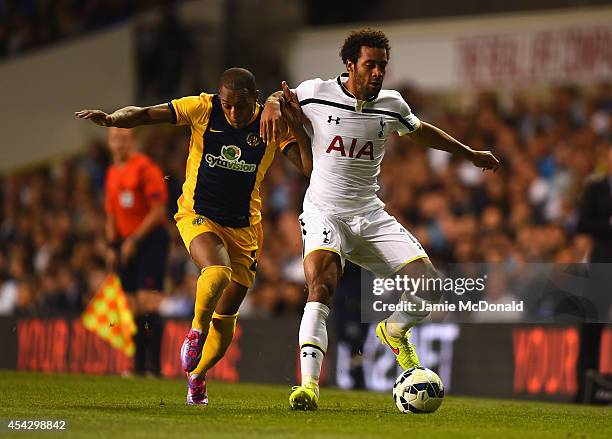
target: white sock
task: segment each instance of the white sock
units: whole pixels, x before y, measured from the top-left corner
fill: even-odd
[[[392,313],[387,320],[386,325],[387,333],[392,337],[403,337],[409,329],[429,315],[430,311],[418,311],[410,312],[399,309]],[[403,293],[400,300],[403,302],[407,302],[414,303],[416,310],[420,309],[423,302],[427,303],[430,302],[415,295]]]
[[[305,306],[299,332],[300,358],[302,385],[308,385],[313,384],[318,385],[323,358],[327,349],[328,343],[328,339],[326,327],[326,320],[329,314],[330,310],[325,304],[317,302],[308,302]]]

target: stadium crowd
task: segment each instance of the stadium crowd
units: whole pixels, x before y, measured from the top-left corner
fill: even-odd
[[[608,151],[612,146],[612,85],[602,84],[587,90],[563,86],[542,91],[537,99],[515,92],[510,98],[484,92],[476,97],[470,109],[450,108],[439,95],[427,95],[410,87],[403,89],[404,96],[420,119],[430,121],[475,148],[488,149],[492,145],[503,166],[498,173],[485,172],[442,152],[417,148],[406,138],[394,137],[389,141],[380,179],[380,194],[388,210],[419,239],[435,263],[470,262],[498,263],[515,269],[528,262],[584,262],[590,246],[590,239],[576,233],[578,203],[585,183],[591,174],[606,172]],[[105,171],[110,159],[103,139],[94,140],[82,154],[0,177],[0,315],[51,315],[82,310],[106,274],[103,197]],[[265,242],[258,264],[257,282],[241,309],[242,315],[270,316],[300,311],[305,301],[301,260],[301,235],[297,221],[307,182],[279,153],[263,184]],[[172,241],[161,313],[166,316],[191,316],[198,272],[190,261],[171,218],[182,184],[187,153],[187,134],[180,129],[148,127],[137,132],[141,146],[164,170],[170,194],[168,225]],[[486,292],[488,300],[502,303],[511,299],[513,293],[500,282],[493,282]]]
[[[88,0],[84,1],[64,0],[57,1],[41,0],[2,0],[0,4],[0,58],[13,56],[22,54],[34,49],[76,36],[80,36],[88,32],[108,26],[125,19],[133,14],[151,7],[169,2],[162,0]]]

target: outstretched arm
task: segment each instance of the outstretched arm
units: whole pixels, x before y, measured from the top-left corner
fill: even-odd
[[[164,123],[169,123],[173,122],[173,115],[168,104],[160,104],[155,106],[143,107],[130,106],[119,109],[110,114],[108,114],[100,110],[82,110],[74,113],[79,119],[88,119],[98,125],[108,127],[112,126],[122,128],[132,128],[140,125],[144,125]]]
[[[413,141],[420,145],[449,152],[449,153],[460,156],[470,161],[476,166],[485,170],[489,169],[495,171],[499,168],[500,164],[497,158],[489,151],[482,151],[474,150],[468,146],[463,144],[442,130],[430,124],[421,121],[418,129],[408,134]]]
[[[279,96],[279,105],[282,116],[282,120],[286,122],[296,139],[299,146],[299,154],[302,171],[305,175],[310,176],[312,169],[312,155],[311,140],[304,128],[305,117],[302,111],[297,95],[289,89],[287,84],[284,80],[282,83],[282,95]]]

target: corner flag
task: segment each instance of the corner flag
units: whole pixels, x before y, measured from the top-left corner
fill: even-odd
[[[91,300],[81,316],[84,327],[95,333],[100,337],[110,342],[113,347],[122,351],[129,357],[133,356],[135,351],[135,345],[133,340],[133,336],[137,331],[132,314],[129,308],[125,294],[122,289],[119,279],[116,275],[112,274],[107,277]]]

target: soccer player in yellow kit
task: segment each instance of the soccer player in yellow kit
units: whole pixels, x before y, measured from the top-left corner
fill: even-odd
[[[190,126],[191,134],[185,181],[175,217],[180,234],[191,257],[201,270],[197,285],[194,319],[181,349],[181,361],[188,378],[187,404],[207,405],[208,401],[205,378],[206,372],[223,357],[233,337],[240,304],[254,281],[258,254],[262,241],[260,185],[272,161],[277,148],[293,163],[306,174],[311,166],[311,159],[306,153],[310,148],[300,148],[298,144],[307,145],[310,140],[304,132],[295,133],[295,137],[286,129],[279,140],[265,144],[258,135],[261,113],[254,76],[246,69],[230,68],[221,75],[219,93],[185,97],[163,104],[150,107],[126,107],[109,114],[96,110],[84,110],[77,113],[78,117],[91,120],[102,126],[132,127],[145,124],[170,123]]]

